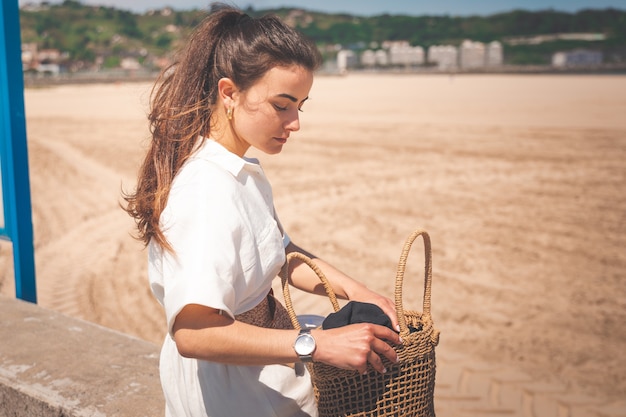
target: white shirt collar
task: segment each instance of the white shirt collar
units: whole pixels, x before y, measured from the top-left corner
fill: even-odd
[[[222,145],[209,137],[208,137],[201,146],[196,151],[192,158],[205,159],[215,163],[232,174],[233,176],[237,177],[244,168],[251,169],[255,171],[261,171],[260,165],[258,159],[254,158],[241,157],[229,151]]]

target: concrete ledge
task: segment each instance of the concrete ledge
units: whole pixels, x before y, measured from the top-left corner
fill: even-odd
[[[104,417],[108,416],[131,417],[158,417],[164,415],[164,401],[158,374],[158,347],[153,344],[85,321],[74,319],[23,301],[0,296],[0,417]]]

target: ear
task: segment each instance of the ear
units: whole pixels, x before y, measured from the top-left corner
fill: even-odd
[[[219,99],[222,105],[226,108],[233,106],[236,100],[238,90],[234,82],[229,78],[221,78],[218,82],[218,91]]]

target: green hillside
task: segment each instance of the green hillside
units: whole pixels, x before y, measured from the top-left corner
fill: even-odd
[[[298,9],[255,10],[250,8],[246,11],[254,16],[272,12],[313,39],[323,51],[335,50],[324,46],[341,44],[344,48],[359,50],[378,45],[387,40],[407,40],[410,44],[426,47],[439,44],[458,44],[465,39],[484,42],[499,41],[504,44],[505,64],[548,64],[552,53],[556,51],[584,48],[603,52],[607,63],[626,63],[626,11],[612,9],[600,10],[584,10],[577,13],[569,13],[550,10],[534,12],[519,10],[487,16],[473,16],[467,17],[382,15],[369,17],[314,12]],[[68,62],[93,63],[99,58],[103,67],[115,68],[123,57],[133,57],[147,67],[156,66],[157,59],[170,56],[193,28],[208,14],[210,10],[180,10],[162,9],[143,14],[107,7],[83,5],[76,0],[65,0],[62,4],[41,6],[22,7],[20,11],[22,42],[36,44],[39,49],[57,49],[66,53]],[[581,33],[602,35],[593,40],[546,38],[535,44],[529,38],[540,35]],[[327,58],[332,58],[331,53],[326,52]]]

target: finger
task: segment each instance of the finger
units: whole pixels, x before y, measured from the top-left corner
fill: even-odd
[[[395,310],[390,310],[390,312],[387,312],[387,314],[391,320],[392,328],[396,330],[398,332],[400,332],[400,328],[396,312]]]
[[[386,368],[385,368],[381,359],[380,356],[373,351],[371,351],[368,356],[368,363],[378,372],[382,374],[386,373]],[[365,370],[361,373],[366,373],[366,368]]]
[[[395,305],[390,299],[386,299],[386,301],[381,307],[384,313],[390,318],[391,322],[392,328],[399,332],[399,324],[396,310]]]
[[[377,339],[372,344],[372,351],[378,355],[381,355],[388,359],[391,363],[396,363],[398,359],[396,351],[387,343],[383,340]],[[378,359],[380,360],[380,356]],[[381,364],[382,366],[382,361]]]
[[[398,333],[395,332],[384,326],[378,325],[373,325],[373,333],[376,338],[386,340],[392,343],[397,344],[401,344],[402,342]]]

